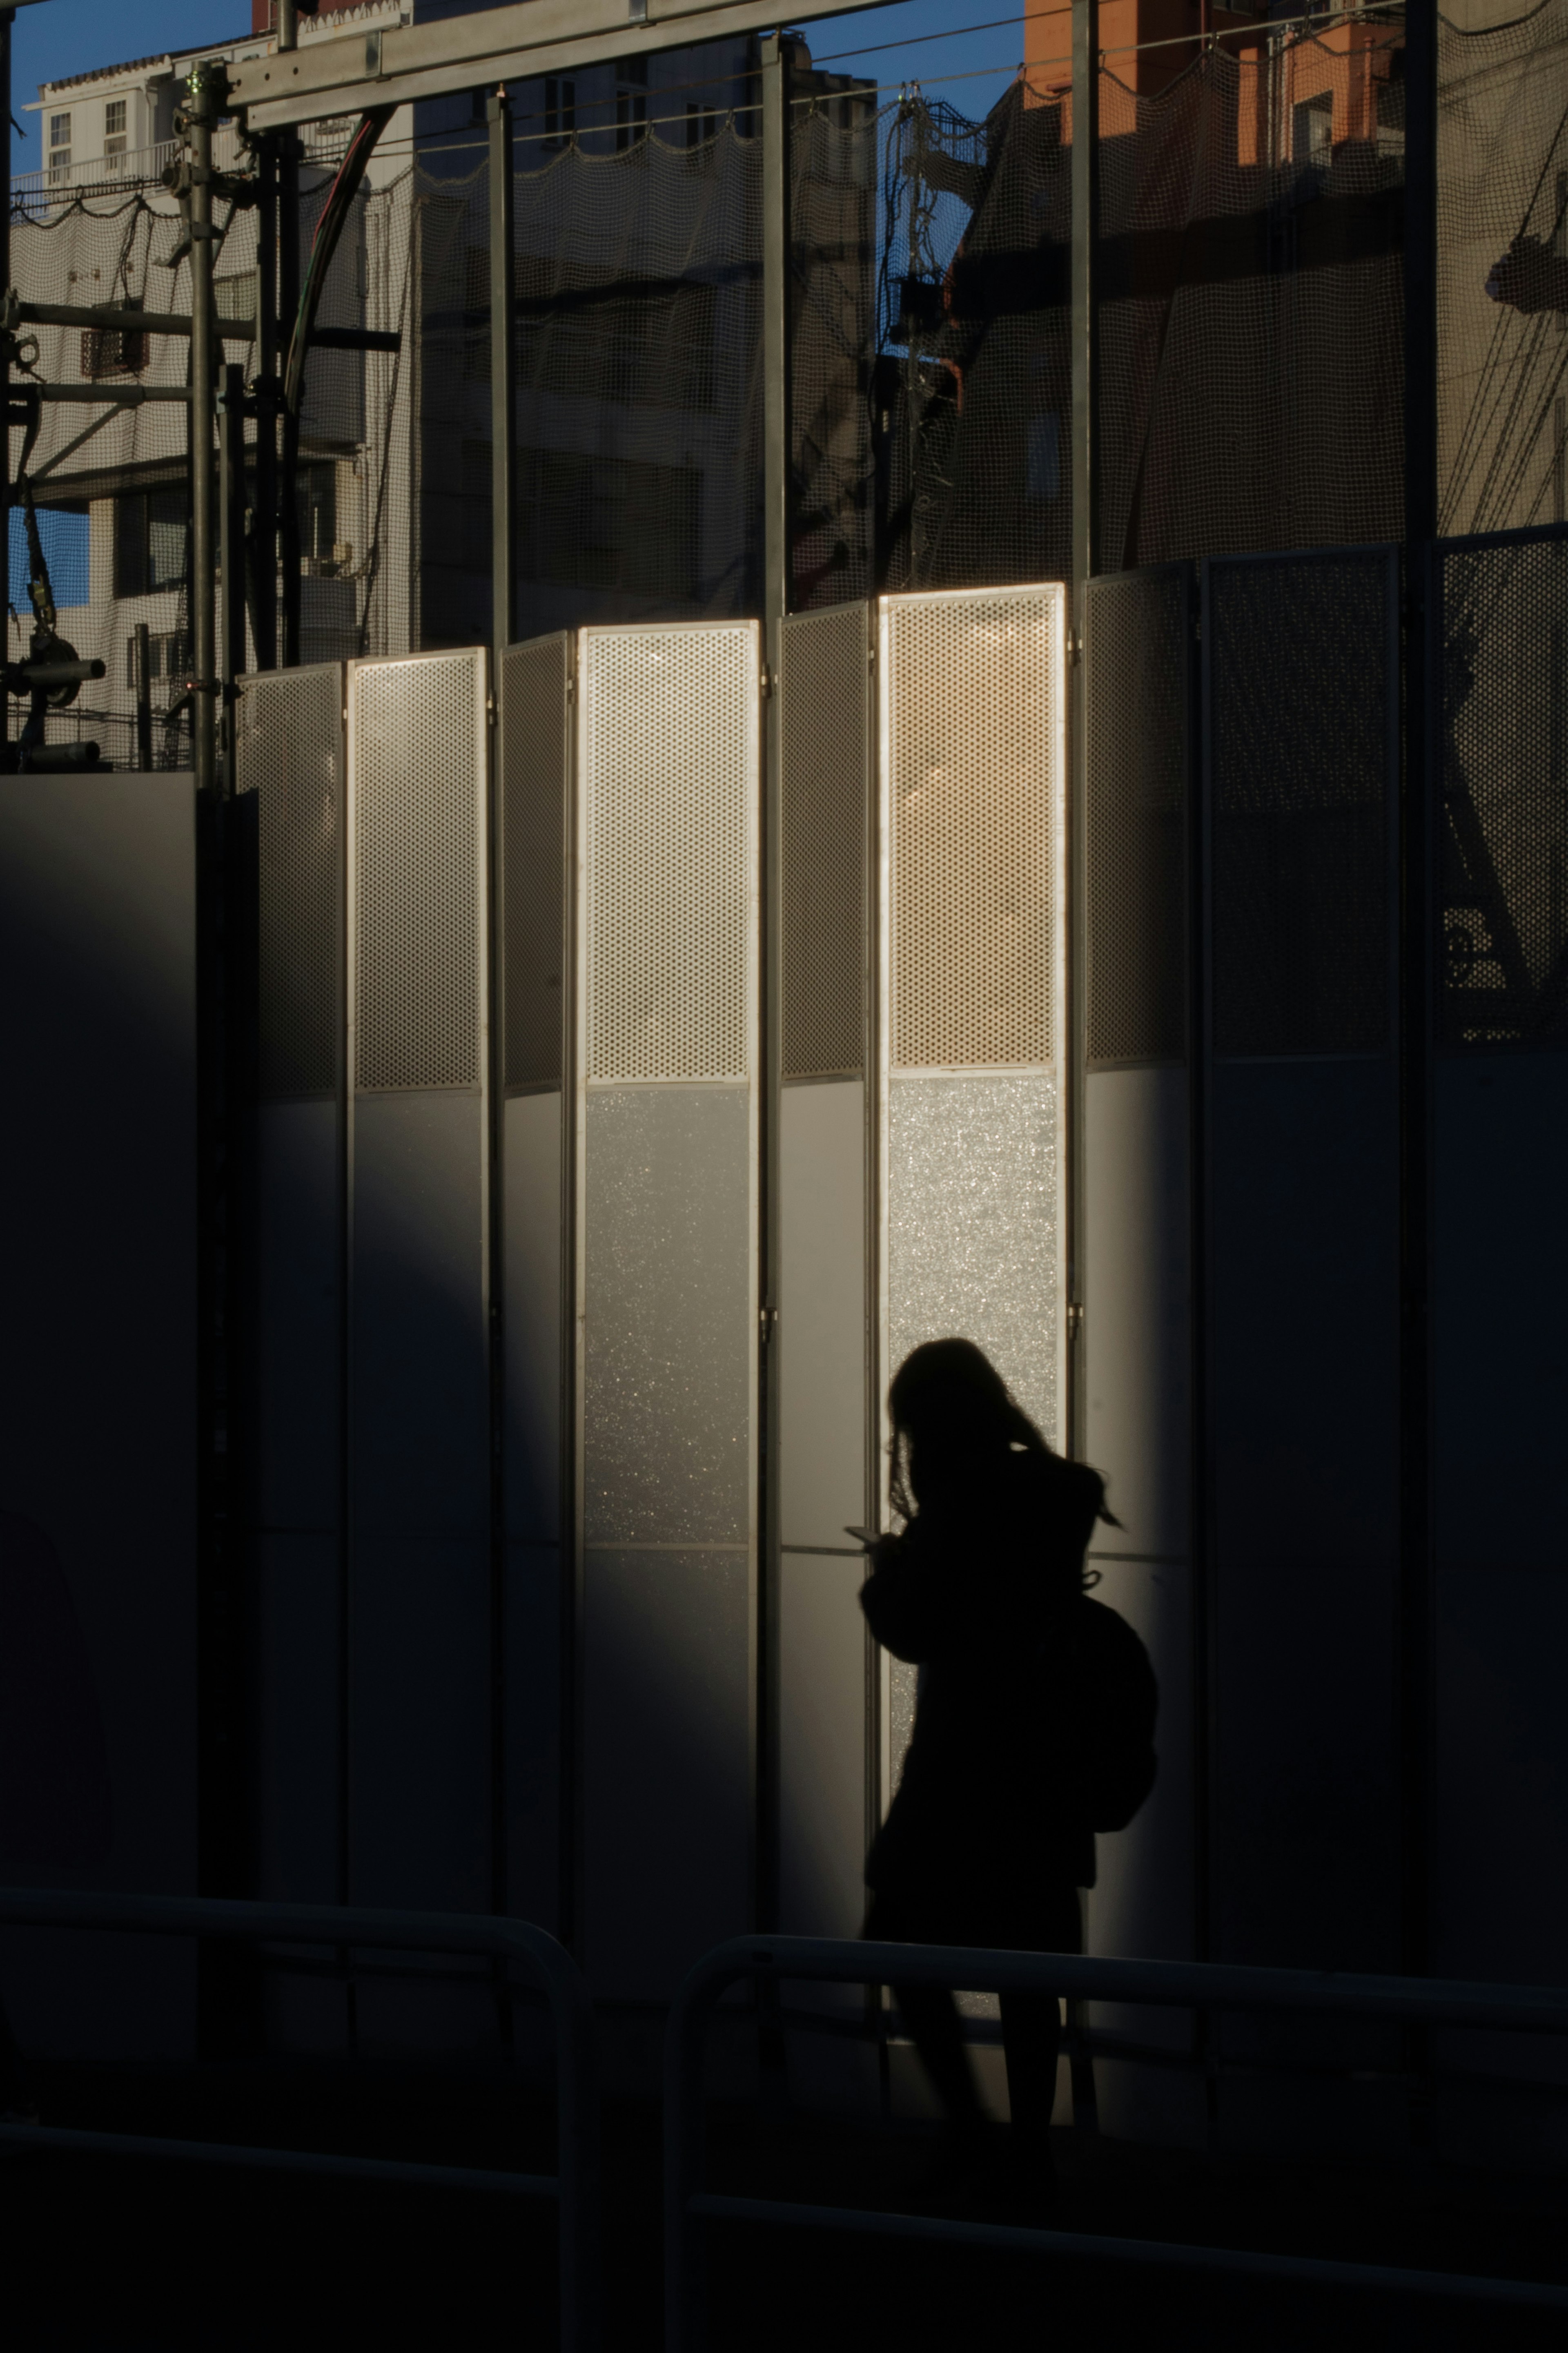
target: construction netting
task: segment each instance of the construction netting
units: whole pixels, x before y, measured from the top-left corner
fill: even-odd
[[[1205,554],[1394,541],[1403,536],[1404,62],[1399,10],[1183,50],[1163,65],[1108,54],[1099,79],[1098,446],[1102,572]],[[980,121],[939,93],[811,69],[798,43],[790,119],[791,601],[801,608],[889,590],[1068,577],[1072,546],[1071,96],[1021,71]],[[739,37],[596,73],[514,88],[514,636],[601,620],[721,617],[761,609],[763,144],[755,45]],[[340,340],[310,354],[300,425],[300,658],[307,660],[484,640],[492,635],[489,194],[482,107],[462,101],[437,138],[425,111],[376,156],[328,273],[319,318]],[[1442,31],[1440,66],[1441,509],[1446,532],[1489,531],[1563,517],[1568,414],[1568,0],[1548,1],[1499,33]],[[184,757],[184,720],[163,726],[189,668],[190,481],[184,404],[153,398],[112,412],[47,403],[26,466],[55,533],[62,633],[110,670],[49,732],[100,733],[110,757],[127,756],[143,625],[160,756]],[[13,201],[14,275],[33,300],[189,311],[189,257],[177,203],[158,183],[130,184]],[[40,327],[38,376],[150,394],[184,388],[189,344],[169,334]],[[218,203],[217,308],[237,323],[255,312],[257,213]],[[349,125],[320,126],[302,177],[301,238],[307,252]],[[228,361],[250,365],[248,333],[225,341]],[[218,161],[245,167],[232,128]]]

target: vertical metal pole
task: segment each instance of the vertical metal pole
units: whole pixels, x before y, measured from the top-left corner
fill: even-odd
[[[281,589],[281,666],[291,669],[300,662],[300,563],[298,491],[299,455],[299,415],[283,410],[280,433],[281,448],[277,506]],[[300,140],[292,132],[282,135],[279,148],[278,202],[278,300],[281,346],[286,353],[298,314],[300,291]]]
[[[515,431],[515,353],[513,225],[514,195],[512,121],[510,100],[503,87],[486,102],[489,134],[490,346],[492,457],[492,639],[498,654],[511,641],[514,625],[514,540],[512,447]]]
[[[186,98],[192,290],[192,375],[190,446],[192,481],[192,617],[194,765],[198,793],[210,793],[216,786],[216,670],[215,635],[215,529],[213,444],[216,347],[213,287],[212,138],[224,78],[222,66],[204,59],[192,69]]]
[[[1067,1395],[1062,1416],[1064,1451],[1081,1460],[1087,1447],[1087,1383],[1085,1377],[1085,1261],[1086,944],[1087,667],[1084,658],[1088,583],[1099,567],[1096,292],[1094,277],[1098,230],[1099,0],[1072,0],[1071,278],[1073,575],[1070,623],[1072,650],[1065,932],[1067,949],[1063,1166],[1068,1276]],[[1098,2128],[1092,2061],[1084,2034],[1085,2006],[1069,2001],[1066,2012],[1075,2125],[1092,2132]]]
[[[237,680],[246,667],[244,384],[242,368],[232,364],[224,365],[218,405],[220,563],[222,596],[218,670],[221,690],[222,746],[226,791],[232,797],[236,783],[234,765],[234,724]]]
[[[298,47],[298,12],[297,0],[276,0],[277,45],[279,51],[291,51]]]
[[[1437,132],[1438,24],[1436,0],[1418,0],[1405,13],[1405,757],[1401,812],[1399,1080],[1401,1171],[1401,1748],[1402,1968],[1410,1975],[1428,1966],[1431,1707],[1428,1287],[1429,1269],[1429,1089],[1433,944],[1430,913],[1431,815],[1441,763],[1436,693],[1437,374]]]
[[[500,794],[489,795],[489,1118],[487,1135],[488,1179],[487,1334],[490,1421],[491,1876],[493,1908],[504,1914],[508,1906],[506,1853],[505,1571],[503,1253],[504,1240],[501,1138],[505,1095],[502,1053],[500,937],[502,909]],[[510,102],[503,86],[487,100],[490,319],[492,605],[491,746],[498,747],[502,656],[514,632],[512,445],[515,429],[514,367],[513,147]],[[510,2042],[511,2020],[505,1968],[495,1972],[503,2040]]]
[[[782,1087],[781,766],[779,676],[783,621],[788,610],[790,423],[788,309],[790,249],[789,40],[774,33],[761,43],[763,218],[763,658],[765,671],[763,841],[761,1189],[761,1332],[759,1425],[761,1453],[759,1491],[753,1918],[763,1930],[775,1923],[777,1900],[779,1488],[779,1374],[784,1336],[776,1330],[779,1293],[779,1113]]]
[[[279,202],[279,163],[276,139],[264,139],[258,153],[258,251],[253,386],[258,421],[249,554],[256,582],[254,625],[256,665],[260,671],[276,668],[278,653],[278,427],[276,406],[279,380],[277,304]]]
[[[1097,304],[1094,277],[1099,221],[1098,127],[1099,98],[1098,0],[1073,0],[1071,206],[1072,491],[1073,548],[1071,711],[1066,937],[1068,944],[1065,1139],[1068,1302],[1068,1400],[1064,1416],[1066,1451],[1081,1457],[1087,1439],[1087,1398],[1084,1374],[1084,1113],[1086,1032],[1085,818],[1087,795],[1086,668],[1083,658],[1088,583],[1099,568],[1099,475],[1097,402]]]
[[[136,718],[138,767],[144,774],[153,769],[151,672],[150,629],[145,620],[136,623],[134,637],[135,654]]]
[[[4,204],[0,204],[0,295],[11,287],[10,204],[12,146],[12,37],[16,14],[12,8],[0,8],[0,125],[3,129],[5,174]],[[3,381],[5,418],[0,432],[4,444],[4,465],[0,471],[0,544],[5,549],[7,600],[9,596],[9,521],[11,478],[9,406],[11,370],[7,345]],[[10,697],[0,695],[0,742],[10,746]],[[9,634],[9,611],[0,611],[0,625]]]

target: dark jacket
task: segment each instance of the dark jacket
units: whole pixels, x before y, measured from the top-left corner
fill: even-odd
[[[894,1656],[924,1668],[911,1738],[896,1796],[867,1860],[866,1879],[879,1894],[939,1894],[956,1904],[985,1895],[1000,1883],[1093,1885],[1095,1840],[1068,1795],[1068,1766],[1051,1694],[1051,1641],[1081,1595],[1081,1563],[1104,1489],[1097,1472],[1053,1455],[1011,1454],[1003,1473],[961,1504],[923,1505],[900,1538],[885,1539],[860,1599],[871,1631]]]

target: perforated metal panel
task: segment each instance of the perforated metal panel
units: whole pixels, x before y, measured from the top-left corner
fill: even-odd
[[[479,1082],[479,964],[483,780],[485,769],[485,656],[478,649],[351,667],[349,747],[355,864],[355,1086],[366,1090],[473,1086]]]
[[[1063,590],[1051,587],[884,598],[881,610],[881,729],[890,857],[891,1059],[895,1067],[1029,1065],[1047,1062],[1053,1053],[1053,807],[1057,805],[1061,757]]]
[[[581,726],[580,786],[584,805],[587,866],[586,1075],[592,1079],[738,1079],[749,1074],[753,1010],[747,949],[754,902],[758,776],[759,644],[753,624],[583,631],[580,662]]]
[[[1191,570],[1184,565],[1094,582],[1088,591],[1084,633],[1086,667],[1088,1054],[1091,1062],[1171,1062],[1184,1057],[1187,1028],[1186,921],[1188,773],[1191,733]]]
[[[237,726],[237,790],[256,798],[258,1018],[258,1092],[263,1101],[332,1095],[339,1085],[342,1011],[343,873],[342,668],[332,664],[247,679],[241,683]]]
[[[1324,558],[1213,562],[1205,568],[1204,644],[1208,670],[1208,781],[1210,800],[1214,1050],[1222,1057],[1375,1052],[1389,1046],[1392,1026],[1390,950],[1394,872],[1391,827],[1398,765],[1397,567],[1392,551],[1377,549]]]
[[[570,638],[559,635],[509,649],[500,662],[501,842],[501,953],[504,1080],[508,1087],[560,1085],[562,1071],[570,733]]]
[[[786,619],[781,633],[783,1073],[785,1079],[858,1074],[865,1065],[866,872],[870,688],[868,607],[858,603]]]
[[[1437,557],[1441,617],[1441,797],[1436,833],[1436,933],[1440,944],[1438,1034],[1445,1046],[1473,1050],[1503,1045],[1562,1043],[1568,1036],[1568,542],[1521,533],[1489,544],[1448,547]]]

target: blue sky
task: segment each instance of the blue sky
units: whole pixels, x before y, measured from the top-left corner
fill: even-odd
[[[999,97],[1023,52],[1022,16],[1010,16],[994,30],[952,32],[1007,16],[995,0],[896,0],[894,5],[855,16],[816,21],[804,27],[816,60],[834,59],[839,69],[864,71],[890,85],[915,78],[968,114],[979,116]],[[22,112],[40,81],[148,55],[222,40],[249,32],[249,0],[44,0],[17,10],[14,40],[14,107],[25,135],[13,138],[13,170],[33,170],[39,161],[39,117]]]

